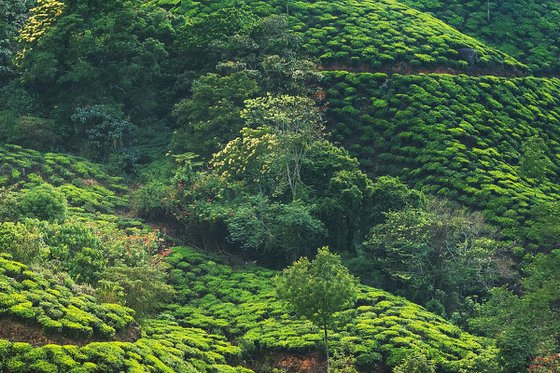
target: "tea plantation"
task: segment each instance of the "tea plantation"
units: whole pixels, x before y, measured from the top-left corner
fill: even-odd
[[[560,10],[558,0],[444,0],[0,0],[0,373],[156,372],[299,373],[545,373],[560,371]]]
[[[520,74],[526,70],[526,66],[502,52],[487,46],[477,40],[459,32],[441,21],[426,13],[419,12],[394,0],[372,1],[339,0],[333,1],[258,1],[253,0],[245,2],[249,9],[259,15],[288,14],[293,30],[302,37],[305,48],[311,55],[316,57],[326,70],[336,66],[377,71],[381,69],[393,70],[406,69],[435,69],[441,67],[474,72],[492,71],[498,74]],[[196,24],[225,5],[237,3],[228,1],[212,2],[197,2],[174,0],[155,0],[151,2],[187,16],[187,21]]]
[[[488,219],[506,229],[516,229],[525,221],[530,207],[541,200],[557,201],[560,197],[558,182],[560,159],[555,155],[559,153],[560,91],[560,80],[528,77],[515,79],[442,75],[420,75],[408,76],[364,73],[332,72],[324,75],[333,139],[344,144],[357,157],[371,174],[378,175],[390,174],[400,176],[413,186],[431,194],[447,197],[484,210]],[[542,178],[522,172],[520,162],[531,137],[541,138],[545,142],[546,169]]]
[[[312,352],[321,340],[320,330],[307,321],[295,319],[287,314],[276,297],[273,282],[276,272],[256,267],[241,266],[237,269],[222,264],[189,248],[179,247],[174,249],[169,261],[173,267],[170,273],[170,281],[177,290],[175,301],[166,313],[173,317],[181,326],[201,328],[229,336],[241,347],[243,355],[248,358],[264,355],[270,351],[278,350],[296,353]],[[406,356],[415,351],[420,351],[431,357],[443,371],[457,371],[471,367],[494,369],[489,363],[495,351],[489,341],[470,335],[421,307],[384,291],[361,285],[356,306],[340,315],[340,322],[332,339],[338,348],[356,357],[356,365],[364,371],[370,371],[380,366],[395,366]]]
[[[431,13],[448,24],[467,34],[484,41],[530,66],[537,74],[551,74],[558,72],[559,66],[558,58],[560,54],[560,33],[558,27],[560,20],[560,5],[555,0],[502,2],[498,1],[463,1],[457,0],[447,1],[406,0],[402,2],[417,9]]]

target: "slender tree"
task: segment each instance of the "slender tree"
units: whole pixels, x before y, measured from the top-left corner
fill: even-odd
[[[351,307],[355,302],[357,295],[357,280],[342,263],[339,255],[331,253],[327,247],[319,249],[316,258],[312,261],[305,257],[298,260],[291,266],[285,269],[282,275],[277,278],[277,296],[286,302],[288,306],[296,315],[306,318],[323,329],[325,347],[327,359],[327,371],[329,371],[329,355],[328,332],[333,323],[335,313]]]

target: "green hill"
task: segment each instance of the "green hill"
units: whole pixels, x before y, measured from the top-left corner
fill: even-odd
[[[246,2],[250,10],[262,16],[287,13],[293,28],[303,38],[304,46],[310,54],[318,58],[321,66],[326,70],[342,66],[355,69],[400,71],[444,68],[477,73],[518,74],[525,70],[525,66],[507,55],[459,32],[431,15],[417,11],[393,0],[373,1],[338,0],[334,1],[266,1],[251,0]],[[203,2],[155,0],[150,2],[172,9],[178,13],[187,15],[195,23],[209,14],[227,5],[235,6],[235,1]]]
[[[243,356],[250,360],[278,351],[295,354],[303,354],[315,351],[321,340],[321,331],[308,321],[295,319],[286,314],[275,295],[273,280],[277,272],[255,267],[234,268],[221,264],[189,248],[175,248],[169,260],[173,267],[170,274],[171,282],[177,290],[177,295],[168,312],[180,325],[212,330],[217,333],[229,336],[241,347]],[[335,347],[355,356],[357,366],[364,371],[372,371],[388,366],[393,367],[413,351],[425,350],[443,371],[458,371],[462,368],[473,367],[480,369],[492,369],[483,362],[495,353],[488,342],[463,332],[457,327],[417,305],[384,291],[361,285],[356,307],[344,312],[332,338]]]
[[[448,24],[469,35],[486,42],[528,65],[536,72],[542,74],[551,74],[558,72],[560,52],[560,32],[558,26],[560,22],[560,4],[554,0],[546,0],[542,1],[526,0],[512,2],[490,1],[470,1],[454,0],[450,1],[404,0],[402,2],[423,11],[431,13]]]
[[[312,324],[287,314],[274,292],[274,278],[277,272],[253,266],[228,266],[190,248],[174,247],[166,261],[171,267],[158,267],[160,271],[168,271],[167,282],[174,290],[175,295],[163,308],[162,313],[140,318],[131,309],[119,304],[104,303],[99,299],[121,299],[109,288],[103,288],[98,282],[96,291],[86,285],[100,278],[99,271],[122,265],[141,268],[148,262],[160,261],[164,256],[153,256],[155,237],[152,230],[138,221],[115,215],[127,202],[121,180],[108,176],[102,167],[80,158],[54,153],[42,153],[6,144],[2,149],[4,187],[18,198],[45,185],[50,186],[69,201],[68,220],[42,221],[26,217],[0,223],[0,247],[3,252],[13,253],[32,264],[24,265],[4,253],[0,258],[0,370],[8,372],[145,372],[247,372],[237,364],[258,369],[274,365],[269,356],[304,356],[321,351],[321,332]],[[489,366],[496,352],[490,341],[473,336],[417,305],[378,289],[361,285],[357,307],[344,312],[333,336],[333,345],[355,357],[357,366],[366,371],[395,366],[411,353],[417,351],[425,353],[443,369],[454,371],[471,366]],[[102,204],[90,203],[86,205],[72,200],[73,195],[88,196]],[[21,199],[16,199],[16,210],[20,208]],[[89,247],[103,254],[100,258]],[[56,273],[56,268],[69,271]]]
[[[162,315],[162,320],[143,320],[141,336],[130,309],[114,304],[99,304],[93,296],[77,293],[66,284],[58,284],[56,278],[48,278],[19,263],[0,257],[0,284],[3,293],[0,299],[0,368],[6,372],[88,372],[92,371],[157,372],[235,372],[250,371],[232,367],[226,362],[246,360],[252,366],[261,357],[273,351],[296,355],[316,351],[321,339],[320,330],[308,322],[287,316],[274,294],[273,281],[276,272],[254,267],[236,269],[219,263],[189,248],[176,248],[168,260],[172,265],[170,281],[177,291],[176,299]],[[335,345],[356,356],[356,364],[365,370],[395,365],[411,352],[422,348],[445,370],[456,371],[462,367],[479,366],[496,354],[489,342],[466,333],[419,306],[380,290],[362,286],[356,308],[345,312],[333,338]],[[236,343],[233,347],[226,339]]]
[[[398,175],[415,187],[432,194],[447,197],[486,211],[487,218],[501,227],[515,229],[525,222],[530,207],[541,200],[556,201],[560,199],[559,177],[560,161],[556,155],[560,151],[559,112],[560,83],[558,79],[523,78],[515,79],[442,75],[388,76],[384,74],[357,74],[345,72],[325,73],[329,117],[334,139],[344,144],[373,175]],[[524,158],[531,136],[544,140],[543,150],[547,169],[541,179],[523,172],[520,164]]]
[[[71,213],[79,214],[98,213],[113,213],[128,206],[128,194],[122,178],[110,176],[102,166],[91,162],[83,158],[59,153],[44,153],[14,145],[0,145],[0,187],[10,190],[26,190],[47,183],[51,185],[64,194],[67,199]]]
[[[332,365],[334,372],[355,373],[559,371],[560,279],[555,261],[560,243],[560,154],[559,6],[554,0],[514,2],[442,0],[103,0],[32,0],[0,6],[0,105],[0,372],[204,372],[318,372]],[[283,274],[293,294],[276,290],[277,271],[305,254],[313,264],[302,258]],[[315,289],[345,289],[329,300],[303,292],[303,283]],[[278,297],[289,296],[293,305],[303,298],[305,319],[294,316]]]
[[[166,322],[154,322],[149,326],[144,327],[146,335],[134,343],[128,342],[94,342],[84,346],[51,344],[36,348],[26,343],[14,343],[0,339],[0,368],[4,372],[16,373],[23,372],[134,372],[160,372],[164,373],[183,372],[227,372],[231,373],[252,372],[245,368],[229,366],[226,362],[226,357],[237,356],[239,349],[225,342],[222,337],[209,334],[199,329],[188,329]]]
[[[185,372],[214,370],[224,364],[223,371],[228,371],[225,358],[237,355],[239,350],[225,342],[224,338],[208,334],[199,329],[183,328],[167,322],[151,322],[145,326],[141,337],[139,325],[134,321],[134,313],[131,309],[115,304],[101,304],[92,296],[72,290],[72,280],[56,274],[46,277],[19,263],[2,256],[0,260],[0,370],[7,372],[53,372],[132,371]],[[101,342],[113,340],[120,342]]]
[[[61,342],[79,340],[80,344],[90,339],[95,340],[110,340],[134,327],[134,311],[115,304],[100,304],[91,296],[84,294],[76,294],[70,289],[71,279],[57,278],[53,273],[49,279],[39,275],[20,263],[1,257],[0,262],[0,282],[2,289],[2,293],[0,297],[0,320],[12,320],[0,330],[0,337],[6,338],[12,328],[13,337],[23,341],[26,339],[25,332],[16,330],[15,322],[25,325],[42,327],[45,333],[45,339]],[[37,333],[30,329],[32,335]],[[60,284],[56,281],[67,281]]]

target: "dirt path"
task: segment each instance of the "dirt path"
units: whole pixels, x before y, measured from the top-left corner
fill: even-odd
[[[490,67],[471,68],[464,70],[460,70],[450,67],[436,67],[432,68],[418,67],[414,67],[405,62],[401,62],[379,68],[374,69],[370,66],[363,64],[348,64],[341,62],[331,62],[317,66],[320,71],[344,71],[356,73],[378,73],[407,75],[428,74],[442,74],[457,75],[480,76],[493,76],[513,78],[533,76],[518,69],[506,69],[502,67],[488,68]],[[550,78],[555,76],[546,76]]]

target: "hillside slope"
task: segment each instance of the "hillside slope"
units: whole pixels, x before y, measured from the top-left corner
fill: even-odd
[[[360,159],[364,167],[373,175],[391,174],[400,176],[413,186],[429,193],[454,199],[473,207],[484,209],[489,220],[504,228],[518,228],[526,219],[531,206],[543,200],[556,201],[560,199],[560,159],[556,156],[560,151],[560,79],[524,78],[515,79],[442,75],[390,76],[383,74],[359,74],[344,72],[333,72],[325,75],[329,116],[334,139],[346,145],[350,151]],[[538,179],[523,172],[520,165],[531,137],[543,140],[544,161],[547,168],[542,178]]]
[[[508,56],[460,32],[426,13],[419,12],[394,1],[365,1],[339,0],[334,2],[310,1],[297,1],[289,3],[250,1],[251,10],[260,14],[288,13],[294,30],[300,34],[308,51],[317,58],[324,74],[323,87],[329,128],[335,141],[348,147],[372,176],[395,175],[403,178],[411,186],[432,194],[456,200],[473,208],[485,210],[487,219],[505,229],[506,236],[526,222],[530,208],[541,201],[558,201],[559,161],[555,155],[558,151],[558,79],[514,77],[528,73],[524,66]],[[548,155],[550,165],[541,181],[522,173],[520,163],[531,137],[546,143],[542,150]],[[218,7],[218,3],[196,3],[177,1],[159,1],[160,5],[186,15],[194,25]],[[435,5],[425,3],[422,9],[430,12]],[[477,51],[469,57],[467,51]]]
[[[287,361],[314,353],[318,358],[316,364],[322,364],[320,331],[312,324],[288,315],[274,293],[274,276],[278,273],[258,267],[228,266],[190,248],[174,247],[154,256],[153,243],[155,232],[138,220],[117,215],[122,208],[128,206],[122,182],[107,175],[102,167],[82,159],[62,154],[42,153],[6,144],[0,152],[4,187],[17,196],[47,185],[63,195],[69,204],[68,219],[61,221],[41,221],[27,218],[0,223],[0,370],[7,372],[79,372],[88,371],[111,372],[241,372],[282,367]],[[454,371],[471,366],[490,367],[496,352],[490,341],[466,333],[441,318],[406,300],[367,286],[361,286],[357,307],[343,313],[332,342],[340,350],[355,356],[357,366],[366,371],[395,366],[411,353],[417,351],[427,352],[442,369]],[[131,309],[118,304],[102,303],[102,295],[82,282],[90,278],[95,282],[99,275],[94,270],[101,260],[106,269],[123,264],[142,267],[145,262],[161,262],[165,256],[170,266],[167,281],[176,293],[159,315],[139,318]],[[103,252],[104,258],[88,257],[91,251],[88,244]],[[32,264],[26,265],[12,259],[8,253],[15,253]],[[87,204],[72,198],[76,195],[93,199]],[[69,274],[49,269],[55,263]]]
[[[149,372],[240,371],[226,365],[226,357],[233,357],[239,354],[239,349],[228,344],[223,337],[208,334],[200,329],[182,328],[170,322],[148,322],[143,326],[141,335],[132,310],[117,304],[100,304],[93,296],[80,293],[70,287],[71,280],[60,275],[53,275],[49,278],[35,272],[26,266],[5,257],[0,257],[0,370],[7,372],[108,372],[117,371]]]
[[[309,53],[317,58],[324,69],[330,69],[337,65],[356,69],[379,70],[413,70],[446,68],[452,70],[469,71],[473,73],[486,73],[493,72],[497,74],[514,75],[520,74],[525,70],[525,66],[504,53],[489,47],[473,38],[461,33],[429,14],[420,12],[393,0],[372,1],[341,0],[331,1],[295,1],[291,2],[250,0],[246,2],[250,10],[261,16],[287,13],[295,31],[302,36],[304,45]],[[225,1],[205,3],[175,0],[153,0],[149,1],[193,18],[190,20],[195,23],[210,13],[228,5],[237,6],[235,1]]]
[[[317,350],[321,342],[321,331],[308,321],[295,319],[286,314],[276,297],[273,284],[277,272],[255,267],[233,268],[219,263],[189,248],[179,247],[174,249],[169,261],[173,267],[170,274],[171,282],[177,290],[177,297],[168,312],[180,325],[207,329],[228,336],[242,348],[243,355],[251,365],[276,351],[285,354],[305,354]],[[356,366],[365,372],[381,370],[386,372],[388,367],[394,367],[406,356],[416,351],[425,351],[438,365],[442,371],[459,371],[468,367],[492,370],[492,365],[484,366],[495,352],[489,342],[464,332],[450,323],[403,298],[396,297],[384,291],[361,285],[356,307],[340,314],[341,321],[332,337],[334,348],[356,357]]]
[[[540,74],[552,74],[559,71],[560,66],[560,33],[558,25],[560,24],[560,2],[553,0],[524,0],[511,2],[493,1],[474,1],[454,0],[450,1],[432,0],[403,0],[402,2],[423,11],[433,13],[435,16],[461,31],[486,42],[530,66],[533,71]]]

